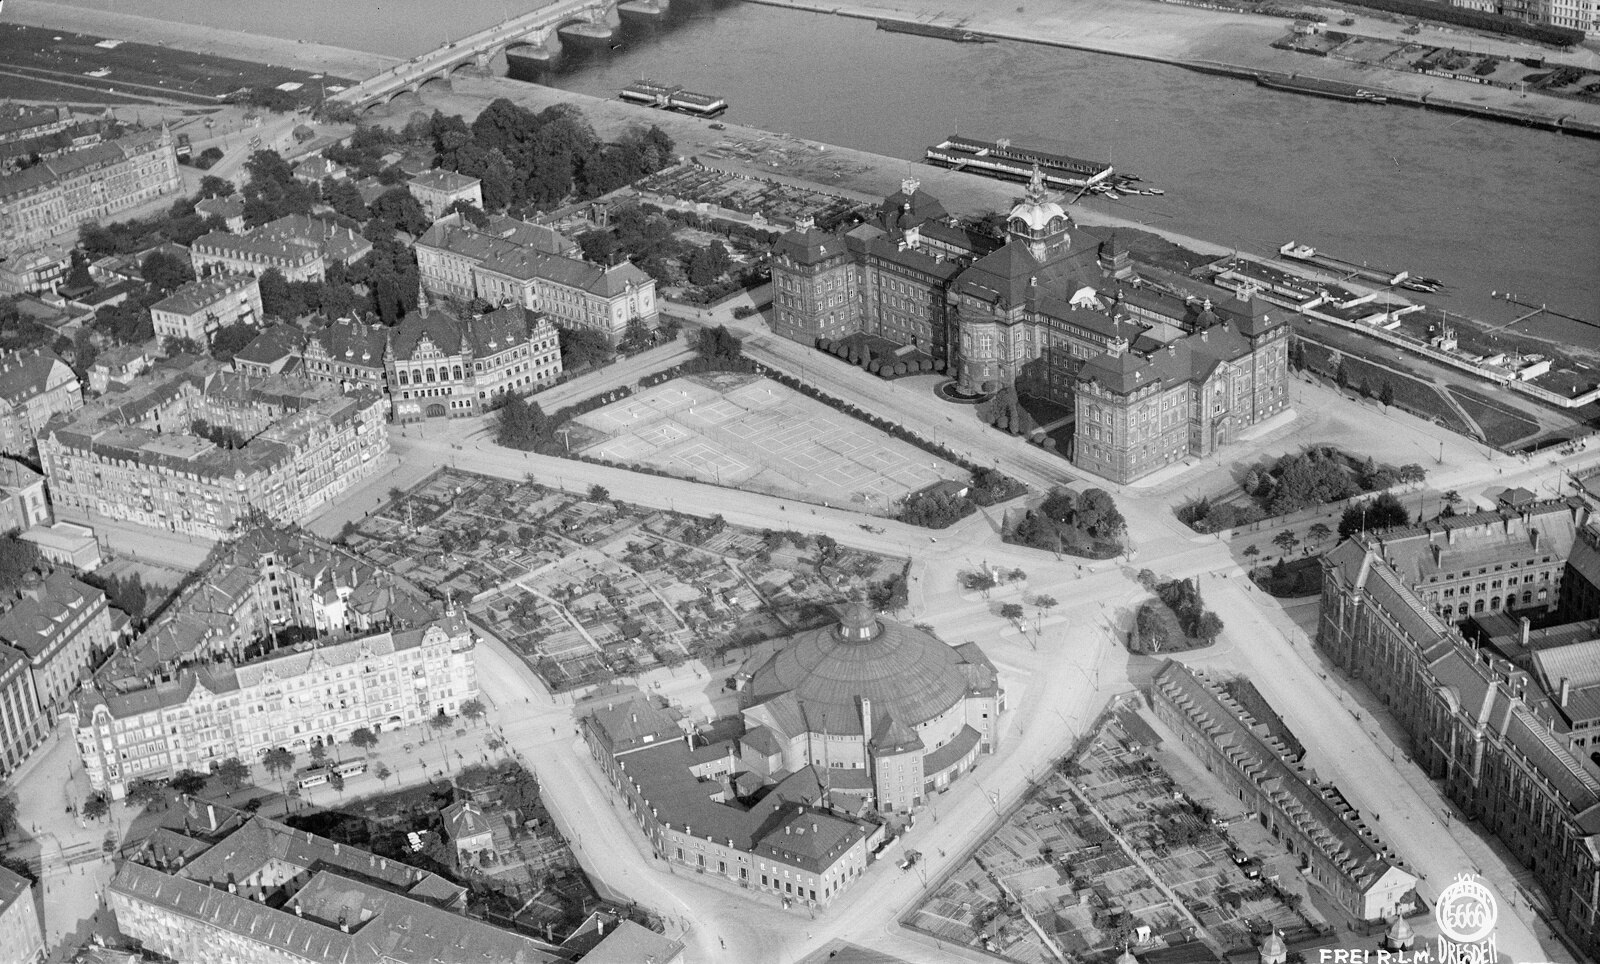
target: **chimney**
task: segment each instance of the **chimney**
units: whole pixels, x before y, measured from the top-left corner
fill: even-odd
[[[292,906],[297,917],[303,917],[303,910],[300,903],[297,899]]]
[[[792,825],[785,825],[785,831],[786,835],[792,834]]]
[[[341,932],[348,934],[350,931],[346,916],[342,912],[339,919],[339,925]]]
[[[213,804],[207,803],[207,814],[210,830],[214,832],[218,829],[218,825],[216,817],[215,808]]]
[[[602,915],[597,918],[597,936],[603,936],[605,931],[606,923],[606,918]]]
[[[333,846],[333,851],[335,855],[339,855],[341,849],[341,845],[339,842],[335,842]]]
[[[1525,649],[1529,646],[1530,638],[1530,630],[1531,624],[1528,617],[1524,616],[1520,618],[1521,640],[1521,646]]]
[[[1540,547],[1540,530],[1536,528],[1530,528],[1530,537],[1533,551],[1538,551]]]
[[[1565,708],[1568,706],[1570,695],[1570,679],[1566,677],[1561,677],[1559,685],[1559,694],[1558,701],[1560,707]]]

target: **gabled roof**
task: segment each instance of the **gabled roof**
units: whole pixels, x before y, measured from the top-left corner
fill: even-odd
[[[786,256],[800,264],[809,266],[846,255],[846,248],[843,238],[811,227],[804,230],[792,230],[781,235],[774,244],[774,254],[781,257]]]
[[[55,353],[40,349],[31,351],[14,353],[0,360],[0,400],[18,406],[32,398],[45,392],[52,375],[57,372],[57,366],[70,374],[70,369]]]

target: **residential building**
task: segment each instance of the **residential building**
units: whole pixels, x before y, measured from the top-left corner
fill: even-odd
[[[142,131],[50,158],[29,168],[0,177],[0,252],[28,249],[73,230],[84,221],[98,221],[161,196],[180,190],[182,185],[172,136],[165,127],[159,130]]]
[[[258,641],[289,628],[320,637],[336,638],[423,626],[438,617],[425,592],[343,549],[301,532],[258,526],[214,549],[202,577],[184,589],[146,630],[96,672],[100,688],[107,692],[125,692],[149,686],[156,678],[173,674],[183,664],[197,661],[244,660]]]
[[[13,353],[0,360],[0,452],[11,454],[29,454],[41,429],[54,415],[78,411],[84,404],[81,385],[70,367],[52,352],[36,349],[28,352]]]
[[[0,297],[22,295],[51,295],[67,276],[71,263],[69,248],[59,244],[41,244],[37,247],[16,250],[6,257],[0,259]]]
[[[473,653],[476,640],[463,612],[453,608],[426,625],[384,631],[335,642],[302,643],[249,661],[202,663],[182,669],[135,690],[87,687],[78,702],[77,745],[91,787],[121,800],[130,781],[141,778],[166,779],[185,768],[202,772],[232,756],[251,763],[278,746],[303,754],[312,747],[344,744],[356,729],[384,730],[423,724],[439,713],[453,714],[478,692]]]
[[[163,340],[185,338],[202,347],[209,345],[211,337],[222,328],[240,324],[256,326],[262,318],[262,304],[258,278],[253,274],[220,272],[180,286],[167,297],[151,306],[151,319],[157,337]]]
[[[546,317],[531,313],[519,305],[504,306],[484,315],[463,320],[450,310],[422,306],[389,331],[385,362],[394,420],[403,422],[436,417],[467,417],[482,413],[497,395],[512,391],[523,395],[556,381],[561,369],[557,330]]]
[[[875,219],[842,235],[825,234],[804,219],[773,248],[774,331],[805,344],[863,334],[927,353],[955,377],[960,391],[970,397],[1012,390],[1075,408],[1076,420],[1070,456],[1078,467],[1124,483],[1189,458],[1205,456],[1236,439],[1242,431],[1288,409],[1287,318],[1246,293],[1242,296],[1133,262],[1114,238],[1101,243],[1079,231],[1059,203],[1051,201],[1037,172],[1024,197],[1008,213],[1004,243],[998,246],[958,223],[911,178],[879,208]]]
[[[46,428],[40,442],[40,456],[58,515],[74,518],[93,513],[208,539],[219,538],[255,512],[285,524],[299,519],[381,470],[390,446],[381,397],[366,391],[343,392],[335,386],[287,376],[259,378],[225,372],[209,360],[179,357],[159,364],[129,391],[105,396],[76,414],[56,417]]]
[[[7,868],[0,866],[0,948],[4,949],[0,957],[7,964],[43,964],[47,957],[40,912],[31,881]]]
[[[52,720],[42,712],[34,686],[34,677],[26,654],[8,645],[0,645],[0,777],[8,776],[17,769],[49,734]]]
[[[613,930],[592,950],[582,957],[583,964],[682,964],[684,947],[681,941],[671,940],[632,921],[624,919],[617,922]]]
[[[713,874],[789,905],[829,906],[866,867],[870,849],[883,836],[883,827],[833,807],[823,769],[809,764],[776,780],[748,770],[738,718],[715,722],[709,735],[684,722],[681,714],[635,690],[581,715],[580,727],[597,761],[650,843],[656,857],[703,874]]]
[[[8,103],[0,107],[0,145],[10,145],[63,131],[74,123],[70,109],[63,104],[52,107]]]
[[[348,177],[349,172],[345,166],[320,155],[316,155],[294,166],[293,176],[298,180],[312,184],[319,184],[325,180],[342,180]]]
[[[154,363],[156,340],[144,344],[122,345],[108,348],[98,353],[88,372],[89,390],[95,394],[103,394],[114,385],[126,387]]]
[[[555,947],[513,931],[498,928],[466,913],[467,889],[435,874],[217,803],[182,797],[172,818],[131,849],[111,880],[106,899],[121,932],[138,941],[145,951],[179,962],[227,961],[236,964],[282,964],[308,961],[407,964],[514,962],[540,964],[562,960]]]
[[[387,340],[390,329],[378,324],[366,324],[350,319],[339,319],[311,332],[303,345],[300,371],[306,377],[339,385],[344,389],[363,388],[385,396],[390,394],[385,363]]]
[[[422,286],[431,294],[463,300],[478,298],[496,305],[515,304],[547,315],[560,327],[589,328],[604,334],[613,345],[620,341],[634,324],[652,330],[659,322],[654,280],[628,261],[609,268],[583,261],[573,243],[550,229],[504,217],[491,218],[487,228],[478,228],[458,213],[436,221],[415,244]]]
[[[743,766],[763,776],[797,772],[810,765],[837,799],[849,798],[882,811],[912,811],[975,766],[979,755],[995,750],[1004,700],[995,669],[975,642],[952,648],[923,630],[881,618],[863,603],[849,605],[838,623],[798,634],[757,664],[741,668],[738,674],[746,732],[741,741]]]
[[[244,210],[244,199],[237,194],[224,197],[209,197],[196,202],[195,211],[204,218],[218,218],[228,231],[237,234],[245,231]]]
[[[78,687],[82,672],[90,667],[96,654],[109,654],[115,641],[112,613],[104,593],[57,569],[45,574],[26,572],[11,597],[0,601],[0,640],[24,654],[33,679],[31,685],[41,711],[53,713],[64,707],[68,696]]]
[[[248,345],[236,352],[232,360],[233,371],[258,376],[301,374],[300,365],[307,341],[306,333],[299,327],[282,323],[266,327]]]
[[[458,202],[465,202],[481,210],[483,203],[480,180],[457,172],[441,169],[431,169],[415,176],[408,183],[408,189],[420,204],[430,223],[443,216],[452,205]]]
[[[370,253],[372,245],[355,229],[338,225],[333,222],[304,215],[288,215],[243,234],[212,232],[197,239],[191,247],[195,272],[202,277],[219,271],[247,273],[258,276],[270,268],[277,268],[287,281],[317,281],[324,277],[329,266],[335,262],[354,264]]]
[[[1581,31],[1591,37],[1600,34],[1600,4],[1593,0],[1501,0],[1497,3],[1489,0],[1452,0],[1452,5],[1498,14],[1526,22],[1566,28]]]
[[[441,810],[440,815],[443,834],[451,846],[458,866],[465,866],[476,863],[476,855],[493,847],[493,827],[480,806],[471,800],[459,800]]]
[[[1304,876],[1328,893],[1347,912],[1361,921],[1374,921],[1407,914],[1416,907],[1415,876],[1375,833],[1332,784],[1319,780],[1310,768],[1286,755],[1284,744],[1273,736],[1267,724],[1258,720],[1215,679],[1169,658],[1152,681],[1148,696],[1156,716],[1171,728],[1209,771],[1302,863]]]
[[[36,525],[49,525],[51,514],[45,491],[44,476],[16,459],[0,457],[0,533],[24,531]]]
[[[1533,671],[1468,642],[1452,623],[1461,618],[1460,581],[1469,577],[1469,611],[1503,609],[1514,595],[1511,582],[1495,591],[1488,582],[1515,579],[1514,604],[1551,623],[1566,617],[1583,623],[1599,617],[1600,533],[1585,527],[1585,509],[1577,503],[1537,502],[1515,515],[1509,509],[1351,538],[1323,557],[1324,579],[1317,644],[1335,665],[1371,689],[1409,739],[1408,756],[1471,819],[1496,836],[1542,888],[1551,913],[1582,954],[1600,955],[1600,767],[1594,758],[1592,649],[1546,657],[1541,649],[1526,648],[1518,655]],[[1559,534],[1572,524],[1581,527],[1558,583],[1546,567],[1561,560]],[[1465,558],[1452,563],[1450,533],[1464,530],[1473,538],[1456,542]],[[1447,604],[1442,588],[1459,590]],[[1522,582],[1531,564],[1534,580]]]

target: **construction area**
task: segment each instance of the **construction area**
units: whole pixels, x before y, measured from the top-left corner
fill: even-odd
[[[1173,773],[1187,777],[1185,764],[1160,748],[1164,741],[1128,699],[1104,715],[1075,754],[1048,774],[969,857],[929,888],[925,900],[901,921],[940,940],[972,947],[1023,964],[1057,964],[1062,960],[1111,962],[1126,946],[1143,960],[1213,961],[1253,947],[1263,934],[1276,929],[1291,943],[1324,934],[1328,927],[1308,904],[1304,886],[1286,857],[1269,856],[1265,830],[1236,814],[1224,818],[1192,790],[1191,779],[1180,790]],[[1238,843],[1229,835],[1228,825],[1237,824]]]
[[[624,505],[595,492],[580,497],[529,483],[515,483],[444,468],[407,493],[391,493],[390,501],[344,535],[351,548],[403,577],[468,603],[468,612],[479,626],[506,642],[556,691],[699,659],[711,659],[732,648],[791,633],[829,618],[824,608],[905,573],[907,560],[843,547],[829,538],[742,529],[721,520]]]
[[[680,377],[573,419],[575,424],[589,431],[572,435],[573,450],[603,461],[654,466],[671,474],[807,502],[849,507],[862,512],[891,517],[904,496],[947,479],[966,479],[966,471],[774,381],[759,376],[721,373]]]
[[[824,229],[846,221],[866,208],[860,200],[789,183],[732,172],[693,161],[660,171],[636,183],[632,188],[648,201],[713,217],[784,228],[807,216]],[[733,157],[759,163],[764,154],[776,150],[792,161],[788,155],[796,153],[822,161],[827,155],[823,149],[775,135],[766,135],[754,146],[728,141],[704,154],[712,158]]]

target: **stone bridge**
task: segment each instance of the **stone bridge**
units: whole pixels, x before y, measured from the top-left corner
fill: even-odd
[[[559,28],[576,23],[603,25],[616,9],[618,0],[559,0],[557,2],[490,27],[426,53],[332,95],[329,100],[361,109],[385,103],[402,93],[418,91],[423,85],[438,80],[446,80],[457,71],[469,67],[486,68],[495,57],[516,44],[545,45]]]

